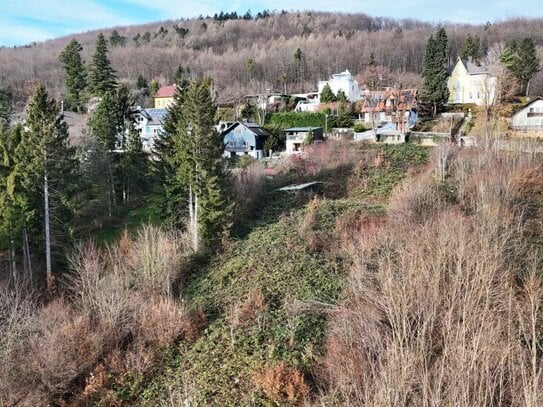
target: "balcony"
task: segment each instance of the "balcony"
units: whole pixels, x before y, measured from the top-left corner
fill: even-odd
[[[527,113],[527,116],[528,118],[543,117],[543,112],[531,112]]]

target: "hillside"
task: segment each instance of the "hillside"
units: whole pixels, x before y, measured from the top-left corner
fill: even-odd
[[[244,221],[238,224],[221,252],[202,256],[190,255],[183,235],[147,226],[131,237],[126,234],[106,250],[84,245],[72,261],[73,276],[68,282],[68,295],[42,306],[22,291],[2,291],[0,306],[16,310],[4,328],[0,350],[5,362],[0,369],[0,392],[7,404],[40,405],[49,403],[66,405],[398,405],[538,405],[541,398],[541,329],[543,286],[541,279],[543,240],[543,172],[538,155],[490,150],[457,150],[445,144],[432,150],[412,145],[382,146],[332,142],[310,148],[306,155],[279,163],[274,180],[266,179],[259,162],[248,167],[235,179],[248,200]],[[302,192],[294,195],[277,190],[280,186],[316,180],[322,183],[316,194]]]
[[[263,18],[247,20],[241,19],[219,21],[208,19],[165,21],[153,24],[102,29],[108,39],[115,29],[118,35],[110,50],[110,57],[120,79],[129,83],[135,88],[136,79],[140,75],[149,81],[155,79],[161,84],[169,83],[178,66],[188,67],[193,74],[213,76],[218,99],[222,101],[229,101],[248,93],[260,92],[266,89],[282,90],[286,87],[289,92],[315,90],[318,80],[326,79],[330,74],[348,69],[356,75],[369,63],[372,54],[376,63],[391,71],[390,81],[408,87],[418,83],[426,40],[435,29],[435,25],[411,19],[401,20],[369,17],[363,14],[337,14],[318,12],[303,12],[297,13],[277,12]],[[43,81],[57,101],[62,98],[63,73],[57,56],[72,37],[66,37],[22,47],[0,49],[0,88],[9,87],[14,91],[19,109],[23,107],[32,88],[32,81]],[[477,38],[483,53],[497,44],[528,36],[533,38],[536,46],[543,46],[543,19],[514,19],[483,25],[444,24],[449,36],[449,54],[452,61],[456,58],[467,35]],[[72,35],[83,45],[84,60],[90,61],[98,31]],[[533,94],[543,94],[543,73],[534,78],[530,89]],[[253,61],[249,70],[248,60]]]

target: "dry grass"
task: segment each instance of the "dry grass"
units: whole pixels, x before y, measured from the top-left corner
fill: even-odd
[[[267,366],[253,373],[253,381],[257,389],[261,390],[269,399],[274,400],[277,404],[286,402],[296,405],[304,405],[309,395],[310,388],[306,383],[303,374],[296,368],[288,367],[284,362],[280,362],[272,366]]]
[[[202,324],[202,313],[191,314],[173,298],[172,283],[181,281],[184,257],[190,253],[184,236],[150,226],[144,226],[132,240],[126,235],[116,244],[102,251],[91,243],[81,246],[72,259],[73,274],[67,281],[69,296],[65,299],[59,298],[41,307],[23,289],[0,293],[0,311],[10,317],[0,319],[0,328],[4,334],[1,345],[3,363],[0,369],[0,405],[38,405],[59,404],[88,405],[98,398],[114,405],[119,402],[110,387],[115,380],[123,380],[126,375],[146,375],[158,362],[159,349],[171,345],[180,338],[194,339]],[[82,392],[76,397],[71,396],[78,388]]]
[[[442,177],[429,172],[397,190],[392,198],[386,224],[363,226],[358,235],[347,247],[354,259],[346,301],[331,315],[331,327],[324,366],[329,390],[327,396],[347,405],[375,406],[538,406],[543,404],[543,365],[542,361],[543,317],[542,253],[524,239],[526,203],[519,199],[519,191],[526,190],[529,196],[538,177],[524,189],[524,173],[540,172],[527,155],[492,151],[461,153],[451,162],[448,182],[454,184],[456,205],[443,197]]]

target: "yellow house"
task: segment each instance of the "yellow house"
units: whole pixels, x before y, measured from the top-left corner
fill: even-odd
[[[470,60],[463,60],[459,57],[456,62],[452,67],[448,81],[449,97],[448,104],[475,104],[480,106],[493,104],[495,97],[495,91],[497,80],[495,76],[491,74],[489,67],[477,65]]]
[[[161,87],[156,93],[154,97],[154,107],[157,109],[164,109],[171,105],[174,101],[174,95],[178,86],[174,83],[173,85],[165,86]]]

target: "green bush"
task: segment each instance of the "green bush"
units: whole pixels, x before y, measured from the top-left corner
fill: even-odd
[[[283,129],[294,127],[325,127],[326,118],[324,113],[316,112],[317,113],[309,112],[280,112],[278,113],[274,113],[269,116],[267,122],[268,125],[279,127]],[[329,128],[330,126],[330,116],[329,118]]]
[[[357,133],[366,131],[371,129],[371,125],[367,123],[357,122],[355,122],[354,125],[354,132],[358,132]]]

